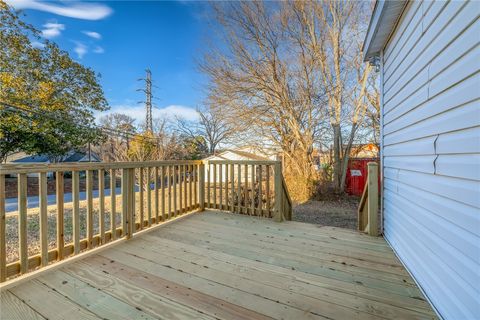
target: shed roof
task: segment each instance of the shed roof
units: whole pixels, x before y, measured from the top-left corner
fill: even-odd
[[[396,25],[398,20],[402,13],[407,1],[403,0],[394,1],[384,0],[377,0],[373,11],[363,47],[364,57],[364,61],[368,61],[372,57],[377,56],[384,47],[388,40]]]
[[[227,157],[226,155],[230,152],[231,153],[237,154],[239,156],[253,160],[260,160],[258,161],[270,160],[267,158],[262,156],[247,152],[243,151],[228,149],[216,155],[213,155],[206,158],[203,160],[213,160],[216,158],[222,160],[232,160]]]

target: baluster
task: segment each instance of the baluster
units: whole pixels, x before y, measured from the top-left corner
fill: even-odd
[[[181,214],[183,211],[183,199],[182,184],[183,186],[182,179],[182,175],[183,167],[184,166],[180,165],[178,167],[178,175],[177,179],[179,191],[179,213]]]
[[[193,201],[192,196],[193,196],[192,192],[193,172],[194,165],[189,165],[188,167],[189,172],[188,176],[189,192],[189,207],[188,205],[189,211],[193,210]]]
[[[161,193],[162,211],[162,221],[165,221],[167,217],[166,218],[165,205],[165,168],[166,167],[162,166],[160,168],[160,176],[161,182],[160,180],[161,188]]]
[[[78,171],[72,171],[72,191],[73,211],[72,216],[73,232],[74,254],[80,253],[80,219],[79,194],[79,190],[80,180]]]
[[[184,205],[183,212],[187,212],[188,210],[188,191],[187,182],[188,184],[187,177],[187,165],[183,165],[183,176],[182,174],[184,189]]]
[[[194,206],[196,209],[198,202],[198,197],[197,193],[199,188],[197,186],[198,180],[198,170],[197,170],[199,166],[197,165],[193,165],[193,184],[194,192],[193,190],[194,200]]]
[[[267,217],[271,217],[271,207],[270,192],[271,194],[270,187],[270,173],[271,167],[272,166],[268,165],[266,167],[266,203]]]
[[[111,202],[110,207],[110,220],[111,238],[112,242],[116,237],[116,173],[115,169],[110,169],[110,194]]]
[[[155,209],[155,223],[158,224],[159,222],[159,197],[158,178],[158,167],[155,167],[154,170],[154,193],[155,201],[154,205]]]
[[[259,165],[258,168],[258,203],[257,208],[259,209],[259,213],[258,216],[263,216],[263,207],[262,188],[263,181],[262,172],[262,165]]]
[[[226,211],[227,210],[229,209],[229,166],[227,162],[225,165],[225,202]]]
[[[152,208],[151,189],[151,168],[149,167],[147,167],[147,195],[146,193],[147,198],[146,203],[147,201],[147,227],[150,227],[151,225],[152,213]]]
[[[245,212],[243,213],[247,214],[249,213],[248,204],[248,189],[249,185],[248,180],[248,164],[245,164],[244,167],[244,171],[245,175],[244,180],[244,202]]]
[[[220,210],[223,210],[223,185],[222,164],[219,164],[219,183],[220,187],[219,190],[220,206]]]
[[[18,206],[19,210],[18,225],[19,247],[20,265],[21,269],[20,270],[21,274],[27,273],[28,269],[28,263],[27,230],[27,178],[26,174],[22,173],[18,175]]]
[[[39,175],[39,207],[40,211],[39,216],[40,241],[41,259],[41,265],[44,267],[48,265],[48,238],[47,227],[48,223],[47,210],[47,177],[45,172],[41,172]]]
[[[127,233],[126,238],[128,239],[132,237],[135,230],[135,198],[136,194],[135,189],[135,168],[129,168],[127,172],[128,178],[127,184],[128,184],[128,204],[127,227]]]
[[[275,200],[274,202],[275,206],[274,217],[275,221],[280,222],[283,220],[282,217],[283,213],[282,212],[282,197],[283,199],[282,181],[281,162],[276,162],[274,168],[274,194]]]
[[[237,213],[241,213],[241,166],[239,163],[237,166],[238,173],[237,174]]]
[[[135,172],[135,168],[130,168],[129,171],[129,178],[130,204],[130,208],[128,226],[129,230],[128,237],[129,238],[132,236],[135,231],[136,221],[135,211],[136,201],[136,192],[135,190],[136,186],[135,181],[136,183]]]
[[[144,225],[144,171],[143,167],[140,167],[139,170],[139,219],[140,219],[139,230],[142,230]]]
[[[199,168],[198,172],[199,178],[198,176],[199,200],[199,205],[200,211],[204,211],[205,207],[205,166],[203,162],[199,165],[198,170]]]
[[[57,259],[62,261],[64,250],[64,172],[56,172],[56,185],[57,219],[57,229],[56,233],[57,237]]]
[[[100,244],[104,244],[105,242],[105,209],[104,204],[105,202],[104,187],[105,189],[104,180],[105,171],[103,169],[99,169],[98,172],[98,179],[99,201],[99,222],[100,240]]]
[[[171,166],[169,166],[167,167],[168,183],[168,218],[171,218],[172,214],[172,189],[171,170]]]
[[[217,175],[216,164],[213,164],[213,208],[217,208],[218,201],[217,200]]]
[[[177,166],[174,165],[173,168],[173,202],[174,206],[173,211],[174,209],[173,216],[176,217],[177,215],[177,200],[178,202],[177,195]]]
[[[255,166],[253,163],[251,166],[251,205],[251,215],[256,215],[255,208],[255,175],[256,177],[255,170]]]
[[[127,169],[122,169],[121,185],[122,201],[122,237],[125,237],[127,233],[127,229],[128,201],[128,173]]]
[[[211,174],[210,170],[210,166],[211,166],[209,162],[207,162],[207,173],[206,171],[207,178],[207,208],[211,208],[210,195],[210,174]]]
[[[86,187],[87,209],[87,224],[87,248],[89,249],[93,248],[93,192],[93,171],[91,170],[87,170],[86,175]]]
[[[4,282],[6,279],[6,221],[5,198],[5,175],[0,174],[0,282]]]
[[[231,188],[231,212],[234,212],[234,198],[235,194],[234,181],[235,179],[234,174],[234,164],[230,164],[230,170]]]

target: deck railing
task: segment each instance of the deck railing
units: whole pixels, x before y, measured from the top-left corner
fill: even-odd
[[[379,233],[378,228],[378,203],[379,199],[378,192],[378,164],[375,162],[370,162],[367,164],[368,168],[368,172],[367,181],[365,185],[358,210],[358,231],[366,232],[370,235],[374,236],[378,236]]]
[[[291,220],[291,200],[288,194],[281,170],[281,166],[280,162],[274,161],[229,161],[214,160],[205,162],[205,193],[206,193],[204,206],[207,208],[225,210],[241,214],[273,218],[277,221]]]
[[[278,221],[291,218],[291,202],[282,176],[280,163],[273,161],[156,161],[150,162],[90,163],[72,164],[8,164],[0,166],[0,282],[106,244],[115,240],[128,239],[136,232],[190,211],[207,208],[226,210],[233,212],[273,218]],[[16,208],[6,210],[6,179],[11,187],[15,182],[17,186]],[[28,208],[29,202],[38,203],[34,208]]]

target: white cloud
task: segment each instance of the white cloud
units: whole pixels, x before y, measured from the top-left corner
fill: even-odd
[[[98,40],[102,38],[101,34],[98,33],[93,31],[83,31],[81,32],[88,36],[94,39],[97,39]]]
[[[51,22],[43,25],[44,28],[46,28],[42,30],[42,36],[48,39],[50,39],[59,36],[61,33],[61,31],[65,30],[65,25],[63,24],[55,23]]]
[[[32,9],[42,11],[73,18],[89,20],[100,20],[110,15],[113,11],[110,7],[103,4],[93,3],[72,2],[52,3],[35,0],[7,0],[6,2],[11,5],[16,9]]]
[[[78,58],[81,59],[82,59],[84,55],[88,52],[88,47],[84,44],[81,42],[74,41],[75,45],[74,52],[77,53]]]
[[[105,52],[105,51],[102,47],[98,46],[96,46],[93,51],[95,53],[96,53],[100,54]]]
[[[195,109],[186,106],[176,105],[171,105],[161,108],[152,108],[153,118],[160,118],[175,119],[176,116],[181,117],[187,120],[194,121],[198,120],[198,115]],[[121,113],[129,116],[133,118],[140,124],[145,121],[145,106],[141,104],[136,105],[116,105],[111,107],[111,109],[106,112],[98,113],[96,114],[96,118],[98,119],[108,114],[115,113]]]
[[[32,43],[32,47],[36,48],[41,49],[45,47],[45,44],[42,43],[37,41],[33,41]]]

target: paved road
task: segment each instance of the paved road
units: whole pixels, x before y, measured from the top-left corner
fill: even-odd
[[[9,212],[18,211],[18,202],[17,198],[7,198],[5,202],[5,208],[7,213]],[[27,198],[27,208],[39,208],[39,196],[31,196]],[[48,205],[56,204],[56,195],[52,194],[47,196],[47,201]],[[72,193],[65,193],[64,196],[64,203],[68,203],[72,202]],[[80,200],[86,200],[86,192],[80,192],[79,195]],[[93,190],[93,197],[98,199],[99,195],[99,190]],[[119,187],[115,189],[117,195],[121,195],[121,188]],[[110,196],[110,189],[105,189],[105,196]],[[137,193],[139,190],[139,186],[135,186]]]

